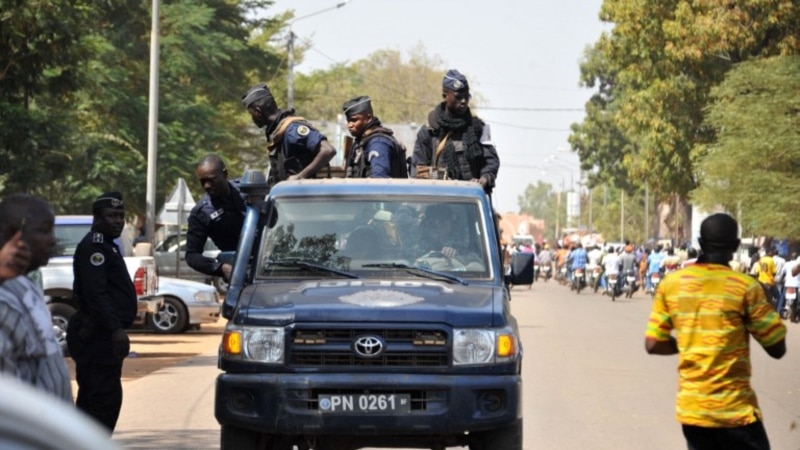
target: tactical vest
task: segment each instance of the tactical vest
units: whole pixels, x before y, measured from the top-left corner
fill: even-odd
[[[451,142],[453,144],[455,151],[456,164],[461,175],[461,180],[470,180],[474,177],[471,169],[470,162],[464,154],[464,144],[461,138],[463,133],[462,131],[455,132],[449,131],[442,136],[442,129],[431,129],[431,141],[434,151],[432,156],[430,178],[441,179],[451,179],[455,174],[448,172],[447,165],[442,157],[442,153],[447,142]],[[472,117],[472,124],[476,137],[480,140],[483,130],[483,123],[476,117]]]
[[[271,136],[268,146],[270,167],[268,183],[271,187],[278,182],[286,180],[289,176],[301,172],[313,159],[313,155],[304,155],[287,157],[282,150],[283,144],[283,138],[287,129],[290,124],[295,123],[312,128],[311,124],[306,121],[303,117],[295,116],[290,116],[282,120],[276,130]]]
[[[393,144],[390,160],[390,176],[393,178],[408,178],[408,172],[406,162],[406,147],[393,136],[392,131],[383,127],[376,127],[365,132],[361,139],[357,140],[355,145],[352,150],[354,155],[348,163],[346,178],[367,178],[371,177],[372,170],[368,160],[368,154],[366,154],[366,150],[368,143],[372,138],[380,135],[389,138]]]

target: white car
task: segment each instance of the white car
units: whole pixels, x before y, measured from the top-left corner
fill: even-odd
[[[221,299],[214,286],[198,282],[168,277],[160,276],[158,286],[157,295],[164,298],[164,305],[154,314],[148,314],[147,323],[155,332],[164,334],[181,333],[191,328],[199,329],[201,324],[218,322],[220,314]]]

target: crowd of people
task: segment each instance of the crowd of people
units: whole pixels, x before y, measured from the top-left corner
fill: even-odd
[[[505,245],[504,249],[509,255],[513,253],[533,253],[540,276],[544,266],[548,266],[555,279],[565,284],[571,283],[575,269],[582,269],[591,287],[601,289],[605,295],[609,275],[615,275],[620,284],[624,275],[633,274],[636,280],[635,290],[642,289],[645,294],[655,295],[654,274],[659,281],[667,274],[696,263],[700,250],[688,244],[676,247],[668,245],[637,245],[627,240],[623,245],[590,244],[585,247],[580,241],[572,241],[565,236],[551,246],[548,242],[540,243],[519,242]],[[781,254],[778,248],[769,247],[738,249],[727,264],[731,269],[739,273],[747,274],[757,279],[765,289],[768,300],[784,319],[791,318],[796,309],[797,292],[800,287],[800,256],[795,252],[788,255]],[[590,275],[596,273],[596,278]]]

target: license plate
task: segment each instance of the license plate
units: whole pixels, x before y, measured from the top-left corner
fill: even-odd
[[[629,283],[633,283],[635,281],[635,277],[629,276],[628,278],[627,276],[627,280]]]
[[[786,299],[793,300],[797,298],[797,294],[795,290],[792,289],[788,289],[786,293]]]
[[[340,394],[332,395],[322,394],[318,396],[319,404],[319,410],[324,413],[349,413],[372,414],[399,413],[410,413],[410,394]]]

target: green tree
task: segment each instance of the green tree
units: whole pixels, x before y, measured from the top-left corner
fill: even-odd
[[[796,176],[800,171],[800,96],[800,55],[758,59],[741,63],[728,73],[726,80],[711,91],[714,101],[707,110],[708,121],[717,133],[717,141],[705,149],[706,156],[698,166],[704,181],[693,197],[696,202],[710,210],[720,206],[733,212],[741,210],[742,225],[749,233],[770,236],[797,236],[800,232],[800,224],[787,219],[787,212],[798,210],[800,199],[792,194],[800,189],[800,179]]]

